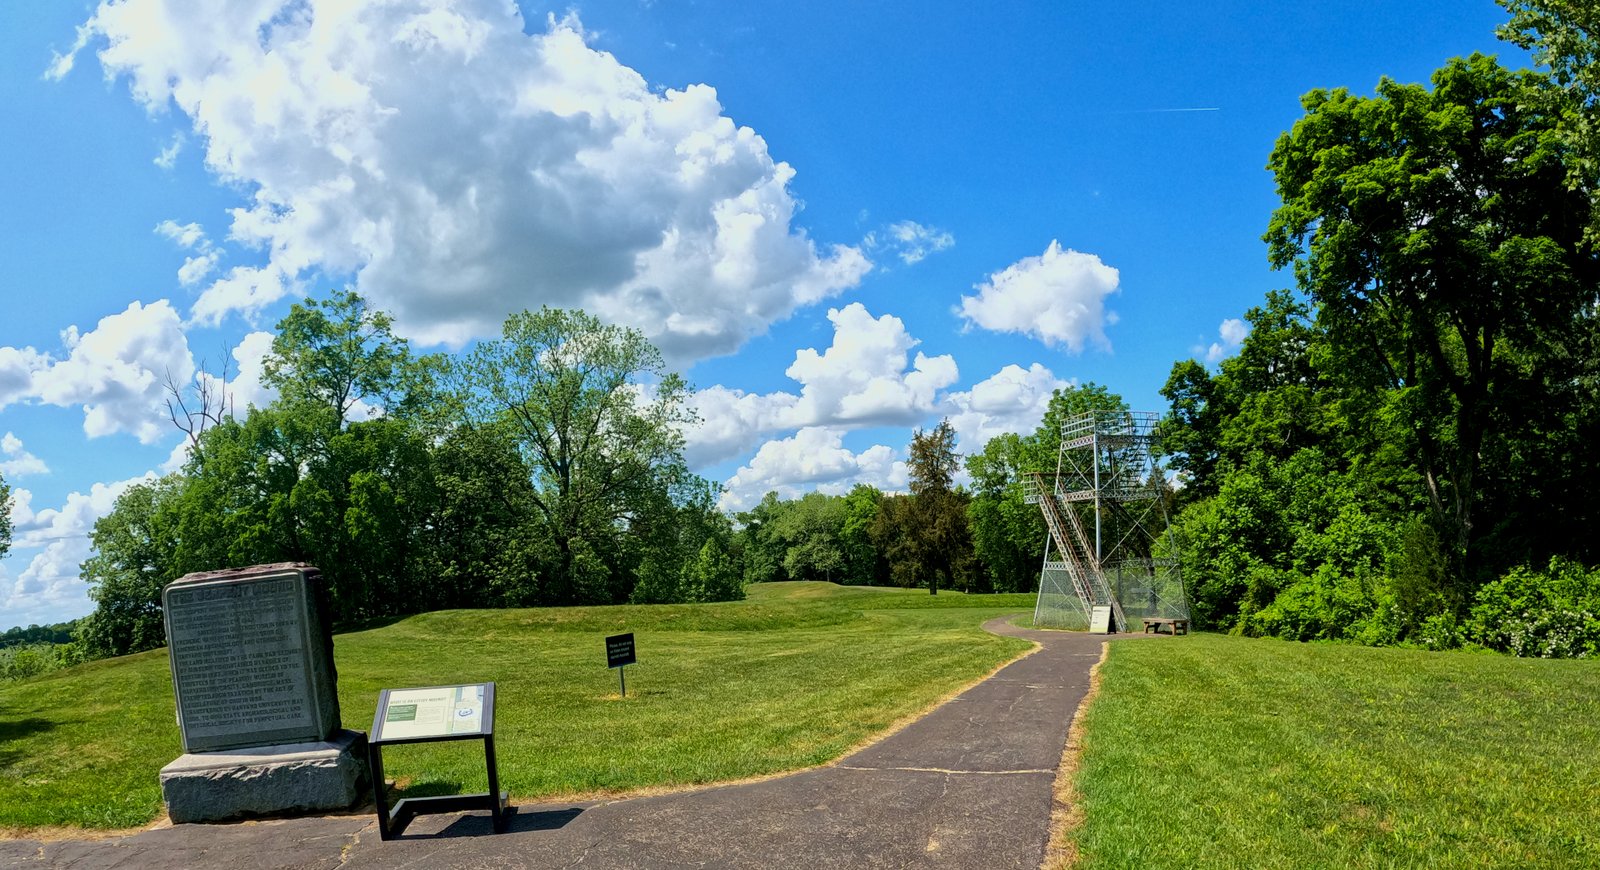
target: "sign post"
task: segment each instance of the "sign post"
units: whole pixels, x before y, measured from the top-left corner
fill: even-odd
[[[381,691],[370,740],[368,744],[380,838],[386,840],[399,836],[416,815],[483,809],[490,810],[495,833],[504,832],[510,811],[508,794],[499,790],[493,731],[495,683],[402,689],[385,689]],[[488,793],[406,798],[389,807],[382,765],[382,747],[389,745],[459,740],[482,739],[485,745]]]
[[[631,632],[630,633],[606,637],[606,647],[608,663],[608,668],[619,668],[619,677],[622,697],[626,698],[625,666],[636,662],[634,636]]]

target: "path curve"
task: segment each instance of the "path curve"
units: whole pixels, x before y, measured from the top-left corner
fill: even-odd
[[[830,765],[768,780],[651,797],[519,806],[506,834],[488,835],[487,816],[419,816],[400,841],[380,841],[371,815],[311,818],[222,826],[184,825],[99,841],[0,841],[0,866],[186,868],[550,867],[649,868],[739,867],[760,868],[1039,868],[1049,835],[1053,784],[1070,724],[1107,636],[1016,628],[1007,616],[984,623],[986,631],[1033,640],[1041,649],[1019,659],[887,738]]]

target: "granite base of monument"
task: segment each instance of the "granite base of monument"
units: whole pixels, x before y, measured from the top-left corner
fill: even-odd
[[[316,567],[301,563],[278,563],[186,575],[163,588],[162,600],[183,755],[160,771],[160,780],[169,815],[174,823],[222,821],[253,816],[286,815],[344,809],[363,801],[371,788],[365,735],[341,729],[326,585]]]
[[[336,732],[332,740],[184,754],[160,770],[160,780],[164,799],[172,823],[217,822],[256,817],[332,811],[350,808],[365,799],[370,789],[365,734],[346,730]]]

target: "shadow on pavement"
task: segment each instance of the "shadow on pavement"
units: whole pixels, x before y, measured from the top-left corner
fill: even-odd
[[[512,806],[509,810],[511,815],[506,828],[506,833],[515,833],[557,830],[564,827],[583,812],[582,808],[546,811],[527,811]],[[405,834],[395,839],[399,841],[484,836],[492,835],[492,821],[488,814],[475,814],[460,817],[435,834]]]

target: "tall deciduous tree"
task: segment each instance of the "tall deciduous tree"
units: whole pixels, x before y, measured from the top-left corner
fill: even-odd
[[[884,497],[883,493],[871,485],[857,483],[844,498],[843,517],[839,533],[839,542],[844,554],[846,582],[872,584],[884,579],[882,569],[883,560],[872,544],[871,531]]]
[[[1576,152],[1570,164],[1569,181],[1576,189],[1592,191],[1600,172],[1600,6],[1589,0],[1498,0],[1512,15],[1512,19],[1499,30],[1502,37],[1532,52],[1537,62],[1548,66],[1562,91],[1554,102],[1568,110],[1563,117],[1563,130]],[[1600,198],[1596,198],[1591,216],[1591,238],[1600,242]]]
[[[686,403],[690,390],[680,376],[667,370],[660,354],[638,330],[604,324],[584,312],[549,309],[512,315],[505,323],[501,339],[485,342],[450,367],[459,402],[471,426],[508,428],[532,473],[532,500],[556,550],[551,593],[555,602],[624,600],[633,583],[614,576],[619,571],[631,571],[620,551],[626,529],[650,523],[662,504],[660,496],[688,475],[683,463],[681,427],[695,419]]]
[[[420,373],[412,359],[407,342],[393,334],[389,314],[372,308],[357,292],[350,290],[292,306],[290,313],[278,323],[271,354],[265,360],[262,382],[278,390],[281,402],[302,412],[314,409],[326,411],[338,426],[347,422],[358,402],[377,406],[392,414],[403,407],[407,388],[416,386]]]
[[[1588,195],[1567,185],[1571,145],[1557,131],[1560,119],[1539,96],[1549,84],[1543,75],[1505,70],[1493,58],[1478,55],[1453,61],[1433,75],[1433,89],[1383,79],[1374,98],[1356,97],[1343,90],[1310,92],[1303,100],[1307,116],[1280,138],[1269,161],[1283,201],[1266,235],[1275,267],[1292,267],[1314,306],[1317,327],[1328,335],[1326,370],[1352,390],[1383,393],[1421,478],[1459,572],[1466,568],[1474,539],[1486,444],[1517,416],[1510,400],[1532,388],[1529,368],[1519,355],[1566,342],[1594,302],[1594,256],[1580,244],[1588,214]]]
[[[158,647],[165,643],[160,597],[163,586],[184,574],[179,545],[184,480],[174,474],[157,481],[132,485],[118,497],[111,512],[96,521],[90,537],[94,554],[81,565],[82,576],[90,585],[89,595],[98,608],[79,623],[75,638],[90,658],[121,655]]]
[[[966,496],[954,489],[954,476],[959,466],[959,457],[955,450],[955,433],[947,420],[942,420],[933,430],[916,430],[909,448],[907,461],[912,512],[912,526],[909,532],[921,574],[925,579],[931,594],[937,594],[942,577],[948,586],[962,585],[971,566],[972,545],[966,517]]]

